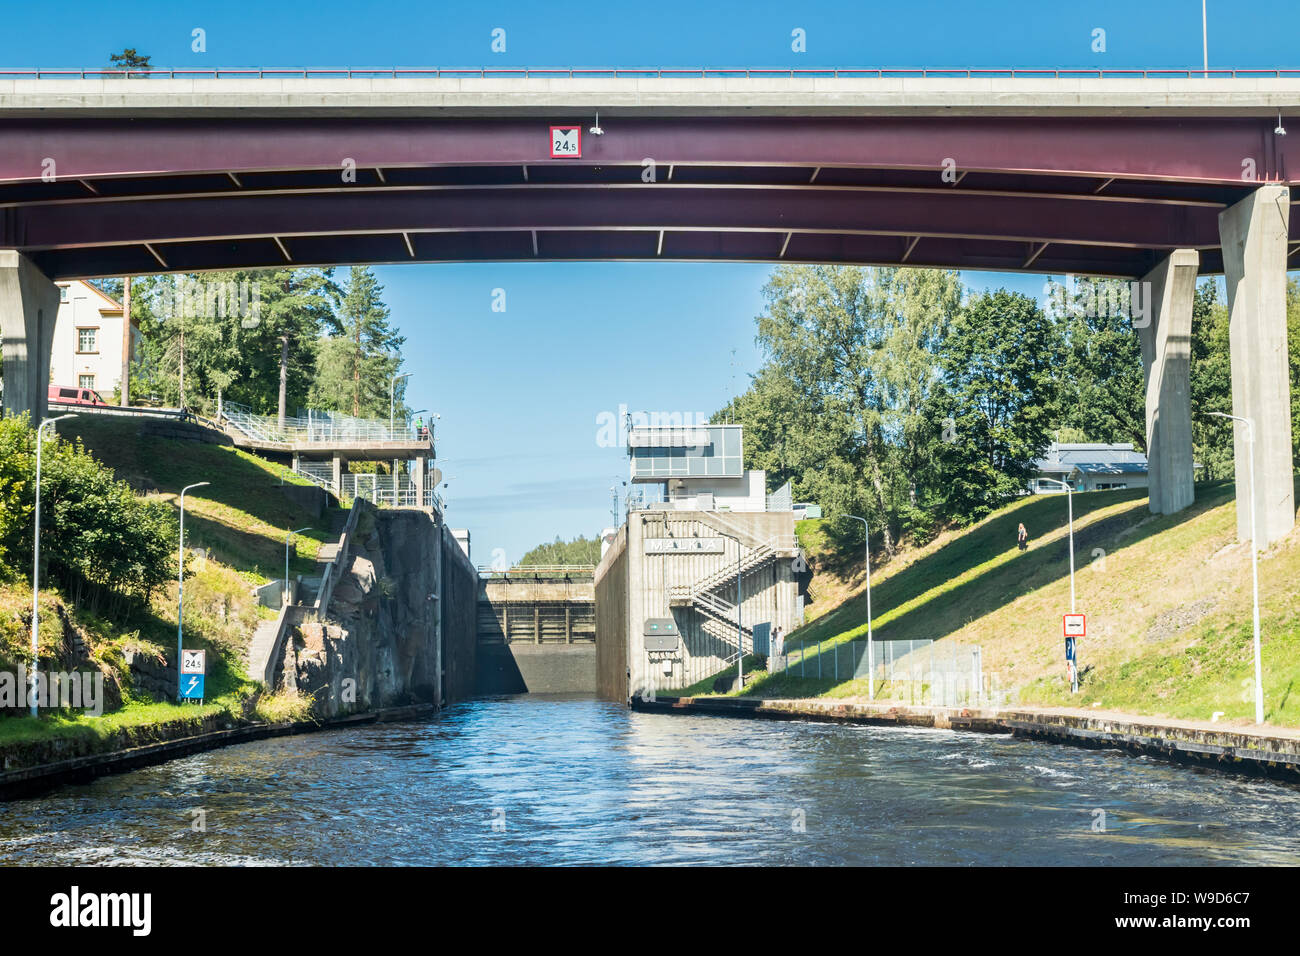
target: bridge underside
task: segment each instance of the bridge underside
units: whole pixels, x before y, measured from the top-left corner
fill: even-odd
[[[1287,268],[1300,265],[1300,220],[1290,217],[1300,160],[1274,125],[1293,126],[1297,91],[1286,85],[1281,117],[1262,99],[1233,116],[1205,107],[1200,114],[1156,115],[1165,93],[1109,115],[1077,111],[1080,93],[1062,88],[1037,115],[999,115],[992,99],[979,115],[954,115],[938,107],[902,115],[887,99],[874,115],[841,115],[834,95],[787,115],[695,111],[686,115],[606,112],[604,135],[589,135],[590,110],[547,104],[545,92],[525,112],[428,116],[367,108],[361,116],[282,111],[257,103],[224,115],[187,107],[192,92],[167,96],[165,87],[129,82],[101,92],[124,107],[103,106],[89,118],[53,105],[17,111],[0,106],[0,322],[4,330],[6,410],[42,412],[56,290],[48,279],[286,266],[486,260],[729,260],[900,265],[1143,278],[1150,284],[1151,323],[1142,330],[1154,512],[1174,512],[1191,502],[1189,339],[1195,275],[1224,273],[1231,313],[1234,413],[1255,421],[1255,442],[1237,436],[1238,475],[1250,464],[1259,494],[1239,485],[1239,532],[1245,538],[1253,509],[1261,547],[1284,536],[1294,524],[1285,289]],[[582,129],[581,159],[552,159],[548,123]],[[149,113],[153,99],[171,110]]]
[[[1180,247],[1197,250],[1202,273],[1224,271],[1217,216],[1266,181],[1287,181],[1284,140],[1261,118],[842,117],[725,119],[632,117],[607,120],[605,136],[584,135],[582,160],[549,158],[546,123],[536,119],[433,120],[267,119],[5,122],[0,158],[0,248],[18,249],[51,278],[308,265],[492,260],[719,260],[904,265],[1139,277]],[[1290,225],[1288,260],[1300,263],[1299,221]]]

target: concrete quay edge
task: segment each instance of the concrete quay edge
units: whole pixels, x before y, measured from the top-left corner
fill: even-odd
[[[653,701],[635,697],[629,702],[635,711],[795,720],[820,720],[878,726],[915,727],[1003,734],[1095,749],[1113,749],[1188,765],[1300,784],[1300,735],[1285,728],[1253,729],[1201,726],[1194,723],[1135,715],[1093,714],[1064,710],[917,706],[890,702],[849,701],[826,699],[688,698],[657,695]]]
[[[99,777],[131,770],[226,746],[275,737],[296,735],[372,723],[419,719],[437,713],[438,707],[432,704],[418,704],[364,712],[330,720],[276,724],[256,723],[165,740],[120,750],[82,756],[8,771],[0,772],[0,801],[36,796],[62,784],[89,782]]]

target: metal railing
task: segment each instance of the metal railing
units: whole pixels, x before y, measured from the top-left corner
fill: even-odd
[[[301,475],[320,487],[333,491],[333,468],[332,463],[298,461],[294,469],[295,473]]]
[[[480,578],[505,578],[511,575],[538,577],[593,576],[595,569],[595,565],[516,565],[507,568],[484,566],[478,566],[477,570]]]
[[[314,444],[330,447],[346,444],[405,444],[426,442],[432,445],[433,437],[431,428],[426,427],[422,432],[406,424],[389,426],[388,421],[356,418],[335,413],[310,411],[307,417],[286,417],[282,425],[277,416],[256,414],[245,406],[232,402],[224,402],[220,416],[224,421],[252,440],[264,443],[289,446]]]
[[[982,646],[964,645],[945,640],[875,640],[869,645],[864,637],[847,642],[824,642],[808,643],[798,640],[785,646],[784,669],[788,675],[809,679],[842,681],[872,679],[875,684],[875,697],[936,706],[982,705],[989,702],[993,695],[986,684],[982,668]]]
[[[360,498],[375,504],[393,507],[421,507],[442,509],[438,506],[434,488],[426,486],[424,490],[424,502],[419,501],[418,486],[404,473],[390,474],[354,473],[346,472],[341,475],[340,497],[345,501]]]
[[[662,497],[652,497],[645,492],[630,493],[624,501],[628,511],[653,511],[657,510],[678,511],[695,511],[706,510],[699,507],[700,493],[679,493],[666,495]],[[787,498],[776,494],[764,495],[764,508],[741,511],[737,513],[748,513],[792,511],[793,507]],[[717,506],[733,500],[713,498],[714,511],[718,511]]]
[[[121,69],[103,68],[0,68],[0,79],[206,79],[239,78],[278,79],[289,78],[374,79],[424,78],[443,79],[534,78],[669,79],[697,77],[703,79],[762,78],[971,79],[999,78],[1068,79],[1256,79],[1261,78],[1300,79],[1300,68],[1181,68],[1135,69],[1101,68],[965,68],[867,67],[859,68],[719,67],[354,67],[325,68],[148,68]]]

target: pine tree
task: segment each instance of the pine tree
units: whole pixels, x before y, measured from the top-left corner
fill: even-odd
[[[327,320],[330,335],[319,343],[317,378],[312,388],[310,400],[313,407],[341,411],[359,417],[388,418],[390,381],[401,365],[400,349],[406,340],[390,325],[390,311],[382,299],[383,288],[369,268],[354,266],[350,270],[337,312]],[[403,383],[399,382],[397,396],[401,398]],[[404,405],[399,400],[398,411],[404,413]]]

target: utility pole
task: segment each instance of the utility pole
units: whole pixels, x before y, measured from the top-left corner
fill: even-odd
[[[1206,0],[1202,0],[1202,21],[1203,43],[1203,76],[1208,79],[1208,38],[1206,8]]]
[[[278,425],[282,430],[285,424],[286,412],[287,378],[287,371],[289,338],[287,334],[280,336],[281,348],[278,407]]]
[[[42,442],[44,430],[47,426],[68,418],[75,417],[75,414],[67,414],[42,421],[36,431],[36,465],[34,489],[35,501],[33,564],[33,599],[31,633],[32,664],[30,677],[31,681],[29,696],[30,715],[34,718],[38,716],[38,680],[39,658],[38,638],[39,630],[39,581],[40,559],[40,487],[42,464]]]
[[[874,700],[874,647],[872,627],[872,620],[870,578],[869,527],[865,518],[849,514],[845,514],[841,516],[861,522],[864,528],[864,573],[866,581],[866,591],[868,638],[867,645],[868,655],[868,686],[869,700]]]
[[[185,486],[180,493],[180,516],[178,550],[178,627],[176,665],[177,675],[177,703],[181,703],[183,699],[181,689],[181,663],[183,643],[183,578],[184,556],[184,506],[186,493],[192,489],[207,486],[211,483],[204,481]]]
[[[1211,416],[1233,420],[1245,425],[1247,449],[1246,458],[1249,468],[1249,500],[1251,516],[1251,543],[1253,611],[1254,689],[1256,724],[1264,723],[1264,708],[1263,704],[1258,569],[1258,544],[1256,522],[1256,499],[1254,454],[1254,422],[1252,418],[1217,412],[1207,412]]]

